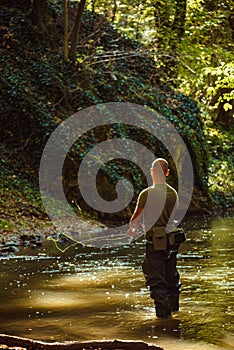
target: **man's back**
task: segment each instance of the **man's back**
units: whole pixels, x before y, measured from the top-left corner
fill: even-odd
[[[161,184],[156,184],[142,191],[139,196],[138,202],[138,206],[144,209],[144,224],[146,232],[154,226],[167,226],[167,229],[171,230],[175,227],[173,223],[173,210],[176,208],[178,200],[177,192],[169,185],[166,182]]]

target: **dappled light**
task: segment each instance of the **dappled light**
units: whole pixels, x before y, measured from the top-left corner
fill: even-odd
[[[144,342],[144,350],[151,344],[156,344],[166,350],[231,350],[234,344],[233,311],[233,190],[234,30],[233,0],[130,0],[0,0],[2,42],[0,86],[1,90],[0,123],[0,331],[9,335],[7,341],[0,333],[0,348],[13,349],[1,340],[25,347],[17,337],[28,337],[27,350],[38,346],[33,339],[51,342],[102,340],[124,339],[124,349],[127,340]],[[175,202],[167,214],[167,197],[159,211],[158,193],[151,208],[142,190],[165,181],[167,175],[166,183],[173,188]],[[169,168],[163,176],[152,176],[151,163],[158,158],[166,158]],[[178,311],[179,276],[169,267],[177,253],[177,264],[182,284]],[[147,241],[147,269],[142,270],[142,263],[145,258],[145,237]],[[146,218],[152,214],[152,232],[147,231]],[[156,212],[165,218],[162,228],[154,216]],[[136,225],[142,216],[145,222],[140,229]],[[156,285],[161,278],[163,297]],[[175,230],[181,224],[186,236],[185,242],[182,230]],[[164,241],[163,252],[158,249],[160,241]],[[149,266],[150,255],[156,263]],[[145,278],[149,280],[150,290],[146,287]],[[94,349],[105,350],[97,343]],[[174,287],[163,277],[164,272]],[[60,343],[57,350],[65,347]]]
[[[111,339],[116,338],[137,340],[138,339],[157,344],[168,350],[188,348],[209,350],[216,344],[215,349],[225,349],[232,336],[233,301],[232,296],[233,275],[231,270],[232,258],[233,219],[227,217],[204,220],[187,220],[184,225],[189,227],[187,238],[179,253],[178,267],[181,275],[182,286],[180,311],[168,320],[157,320],[152,302],[145,287],[141,267],[145,245],[142,240],[132,248],[128,247],[111,250],[94,251],[87,260],[87,254],[78,247],[64,253],[56,251],[56,247],[47,242],[30,257],[23,256],[28,250],[19,251],[19,257],[15,259],[2,259],[1,270],[2,283],[1,287],[1,315],[2,331],[36,339],[55,340],[66,340]]]

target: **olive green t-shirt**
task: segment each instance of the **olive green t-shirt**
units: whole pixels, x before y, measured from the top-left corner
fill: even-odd
[[[175,227],[173,220],[173,213],[177,206],[178,202],[178,196],[176,190],[166,183],[156,184],[142,191],[139,195],[137,203],[137,207],[144,208],[143,215],[143,221],[144,227],[146,232],[155,226],[167,226],[167,232],[172,231]]]

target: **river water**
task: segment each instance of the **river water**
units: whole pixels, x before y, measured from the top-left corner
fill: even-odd
[[[179,312],[174,314],[172,319],[164,320],[156,320],[153,304],[145,285],[141,267],[144,256],[144,241],[140,240],[132,247],[127,246],[110,250],[100,250],[78,246],[72,247],[63,253],[57,250],[52,240],[44,242],[42,247],[34,249],[22,248],[16,257],[1,258],[0,277],[0,333],[51,341],[109,339],[119,339],[140,340],[159,345],[166,350],[178,349],[234,349],[234,314],[233,309],[234,303],[233,248],[234,218],[229,216],[191,219],[187,219],[183,225],[187,234],[187,240],[181,247],[179,252],[178,267],[181,276],[182,288]]]

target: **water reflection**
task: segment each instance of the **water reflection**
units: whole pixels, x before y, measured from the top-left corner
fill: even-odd
[[[124,247],[113,250],[100,251],[89,248],[76,247],[62,254],[55,250],[52,242],[46,242],[42,248],[37,250],[20,251],[17,259],[1,259],[0,312],[1,333],[31,337],[36,339],[55,340],[126,339],[138,339],[157,344],[167,349],[231,349],[233,345],[233,268],[233,218],[228,217],[186,222],[187,240],[181,249],[179,257],[179,266],[183,287],[181,295],[181,310],[171,320],[156,320],[154,312],[154,308],[144,281],[141,269],[141,263],[144,257],[144,242],[137,242],[134,248]]]

